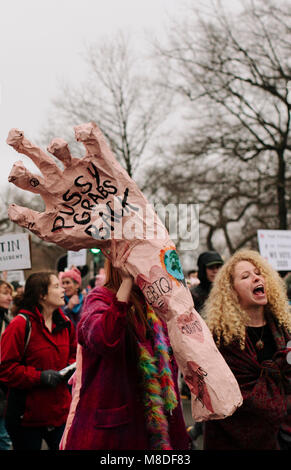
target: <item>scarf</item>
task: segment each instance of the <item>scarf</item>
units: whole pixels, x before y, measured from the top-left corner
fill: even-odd
[[[151,449],[156,450],[172,450],[168,432],[168,421],[165,412],[172,413],[173,409],[177,406],[177,399],[170,365],[168,348],[163,328],[162,323],[151,308],[147,305],[147,317],[149,325],[154,334],[154,356],[152,356],[142,344],[138,341],[139,352],[140,356],[139,361],[139,366],[142,377],[144,389],[144,395],[143,399],[146,413],[147,426],[150,436],[150,441]]]
[[[71,311],[75,314],[81,313],[80,312],[82,308],[83,302],[83,296],[80,292],[78,295],[79,299],[79,304],[75,305]],[[65,295],[65,300],[66,304],[68,303],[70,298],[69,297]]]

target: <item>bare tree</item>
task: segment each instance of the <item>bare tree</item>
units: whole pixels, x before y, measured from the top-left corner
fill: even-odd
[[[161,164],[159,168],[153,168],[148,174],[148,183],[152,190],[152,198],[165,204],[171,203],[194,203],[199,205],[200,240],[200,246],[204,245],[209,249],[218,249],[223,252],[225,247],[230,254],[244,246],[256,247],[257,228],[263,226],[267,228],[276,228],[274,222],[276,218],[275,207],[273,203],[274,195],[269,189],[273,185],[272,177],[267,178],[267,168],[257,168],[254,162],[249,162],[247,170],[244,163],[235,159],[230,162],[228,158],[220,159],[218,166],[216,157],[206,156],[203,152],[193,157],[193,152],[184,144],[174,149],[173,154],[166,155],[167,164]]]
[[[186,198],[190,191],[196,202],[200,204],[200,221],[207,229],[207,246],[212,249],[215,232],[221,231],[230,252],[248,243],[254,243],[257,228],[269,228],[286,229],[290,226],[290,202],[291,166],[287,166],[291,148],[290,132],[291,36],[291,7],[287,3],[255,0],[242,2],[246,9],[237,16],[226,15],[218,1],[211,19],[201,17],[194,8],[184,24],[172,28],[168,47],[158,49],[164,60],[167,76],[166,85],[184,98],[187,108],[186,130],[181,143],[175,147],[176,175],[172,172],[172,184],[168,180],[165,187],[173,186],[173,181],[181,181],[175,188],[176,192],[181,189],[180,195]]]
[[[153,75],[154,71],[149,65],[149,58],[137,54],[131,46],[130,38],[119,34],[110,40],[106,39],[101,43],[89,46],[86,51],[85,58],[88,65],[88,79],[82,84],[74,88],[69,85],[63,85],[60,95],[54,102],[54,112],[49,121],[46,137],[55,137],[56,129],[60,132],[65,127],[71,129],[74,125],[93,120],[97,123],[108,140],[112,150],[130,176],[135,175],[139,166],[145,161],[146,152],[150,142],[166,115],[168,93],[156,87]]]

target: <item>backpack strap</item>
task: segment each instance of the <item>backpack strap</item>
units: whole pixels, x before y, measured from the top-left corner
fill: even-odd
[[[1,318],[0,321],[0,338],[1,338],[3,331],[4,333],[5,327],[5,323],[4,318]]]
[[[5,314],[4,312],[3,317],[1,314],[0,321],[0,339],[4,331],[10,322],[10,320],[6,312]]]
[[[20,313],[17,315],[24,317],[26,321],[25,333],[24,342],[24,354],[25,354],[27,347],[29,343],[31,332],[31,324],[30,319],[28,315],[24,313]]]

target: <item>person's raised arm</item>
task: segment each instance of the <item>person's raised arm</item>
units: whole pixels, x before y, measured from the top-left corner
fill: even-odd
[[[116,297],[118,301],[128,303],[133,284],[133,280],[132,276],[128,274],[123,271],[121,274],[122,276],[122,282],[116,294]]]

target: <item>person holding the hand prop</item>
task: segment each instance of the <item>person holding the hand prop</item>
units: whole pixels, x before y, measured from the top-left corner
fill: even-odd
[[[76,358],[76,333],[72,322],[65,316],[60,307],[64,305],[64,290],[55,274],[50,272],[38,272],[30,275],[26,282],[23,297],[18,296],[16,315],[7,327],[2,336],[1,341],[0,379],[8,388],[8,401],[5,416],[6,427],[11,438],[14,450],[41,450],[42,438],[46,441],[50,450],[57,450],[61,439],[70,405],[71,397],[66,378],[60,371],[69,365],[74,363]]]
[[[91,290],[85,300],[82,316],[78,326],[77,336],[82,352],[82,381],[78,396],[78,404],[74,406],[73,421],[69,417],[70,424],[64,434],[61,450],[142,450],[151,449],[156,450],[189,449],[189,440],[186,430],[177,388],[177,366],[170,345],[165,325],[147,305],[141,291],[133,282],[133,278],[124,267],[125,253],[114,253],[114,266],[107,258],[105,266],[106,276],[105,286]]]
[[[279,275],[259,253],[251,250],[242,250],[234,254],[218,272],[204,309],[207,323],[214,336],[220,351],[237,379],[243,396],[243,404],[232,416],[225,419],[205,423],[204,450],[277,450],[287,448],[291,443],[291,364],[290,358],[291,318],[284,283]]]
[[[65,291],[65,306],[61,308],[70,319],[76,327],[80,319],[84,299],[81,290],[82,280],[80,270],[73,265],[70,269],[60,273],[59,278],[63,287]]]

